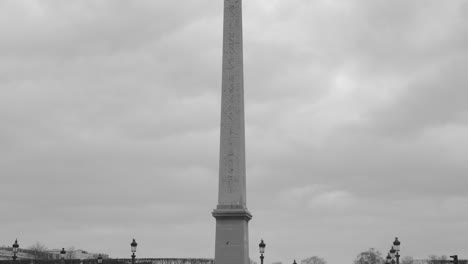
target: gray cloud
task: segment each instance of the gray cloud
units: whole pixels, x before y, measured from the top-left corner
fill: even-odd
[[[267,262],[298,260],[314,254],[325,257],[330,263],[349,262],[361,251],[373,246],[385,253],[394,236],[402,236],[404,255],[424,257],[430,254],[463,253],[461,234],[467,231],[468,212],[462,208],[467,199],[463,187],[467,170],[467,110],[465,104],[466,19],[467,6],[465,2],[415,1],[263,1],[244,1],[245,72],[248,202],[254,217],[250,224],[251,258],[256,259],[256,241],[263,237],[268,245]],[[216,203],[217,189],[221,59],[222,2],[186,1],[182,5],[167,1],[86,1],[77,3],[5,1],[0,5],[0,59],[1,180],[0,204],[3,212],[2,217],[4,245],[18,236],[23,247],[40,240],[51,247],[73,246],[110,253],[114,257],[127,257],[130,238],[138,238],[140,257],[213,257],[214,221],[210,214]],[[189,245],[181,252],[178,247],[181,240]]]

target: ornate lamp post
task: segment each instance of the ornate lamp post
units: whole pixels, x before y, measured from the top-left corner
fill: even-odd
[[[137,244],[134,238],[132,242],[130,245],[131,245],[131,249],[132,255],[131,254],[132,260],[132,264],[136,263],[135,262],[135,257],[136,257],[135,255]]]
[[[66,252],[63,247],[62,250],[60,252],[60,258],[62,263],[64,263],[65,256]]]
[[[262,264],[263,264],[263,262],[264,256],[263,256],[265,249],[266,245],[263,240],[262,238],[261,241],[259,245],[259,251],[261,255],[260,257],[261,263]]]
[[[459,255],[450,255],[452,256],[448,256],[454,260],[450,260],[450,262],[454,264],[458,264],[459,263],[458,256]]]
[[[15,239],[15,243],[12,246],[13,254],[12,258],[14,262],[15,260],[16,262],[17,256],[19,245],[17,242],[17,239]]]
[[[395,252],[396,252],[393,248],[393,246],[392,246],[389,252],[391,259],[391,263],[394,264],[395,264]]]
[[[388,253],[386,259],[385,263],[388,264],[390,264],[392,259],[390,255],[390,253]]]
[[[400,244],[401,244],[397,237],[396,237],[394,242],[393,243],[393,248],[396,252],[395,256],[396,258],[396,264],[399,264],[399,260],[400,256],[399,254],[400,248]]]
[[[99,254],[97,260],[97,262],[98,264],[102,264],[103,259],[101,254]]]

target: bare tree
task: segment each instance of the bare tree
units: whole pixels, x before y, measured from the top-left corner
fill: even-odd
[[[402,258],[400,262],[402,264],[413,264],[414,262],[414,261],[413,257],[407,256],[406,256]]]
[[[301,264],[325,264],[327,263],[324,259],[317,256],[311,256],[313,257],[309,257],[305,259],[301,260]]]
[[[444,255],[440,256],[434,255],[430,255],[426,261],[427,264],[444,264],[449,263],[448,257]]]
[[[354,264],[383,264],[384,262],[384,260],[381,253],[373,248],[370,248],[368,251],[362,252],[359,254],[358,255],[354,261]]]
[[[75,248],[73,245],[72,247],[68,247],[66,250],[66,259],[70,259],[70,260],[75,258]]]
[[[47,249],[47,247],[43,244],[39,242],[36,242],[36,243],[29,247],[27,249],[31,251],[31,252],[34,256],[34,259],[40,259],[45,258],[46,253]]]

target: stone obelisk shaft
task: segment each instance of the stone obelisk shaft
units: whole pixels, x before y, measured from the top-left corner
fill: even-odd
[[[248,222],[252,216],[247,210],[246,201],[245,147],[244,116],[243,73],[242,13],[242,0],[224,0],[223,58],[222,69],[222,92],[221,115],[220,152],[218,206],[212,213],[216,220],[215,264],[249,264],[248,239]]]
[[[243,62],[242,29],[241,0],[225,1],[224,24],[223,50],[222,97],[221,113],[220,154],[219,175],[220,173],[218,205],[246,205],[245,164],[244,113],[243,84]]]

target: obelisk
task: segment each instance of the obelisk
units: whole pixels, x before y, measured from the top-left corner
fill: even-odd
[[[252,217],[246,206],[245,144],[244,119],[243,72],[242,12],[242,0],[224,0],[223,52],[222,73],[221,131],[220,136],[219,190],[217,207],[212,213],[216,220],[215,264],[249,264],[248,222]]]

